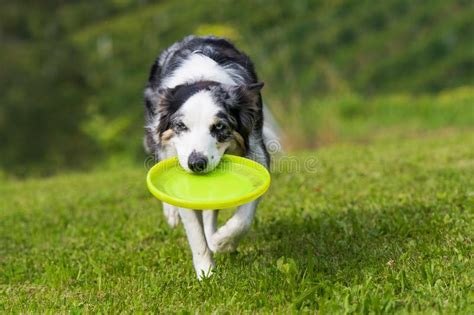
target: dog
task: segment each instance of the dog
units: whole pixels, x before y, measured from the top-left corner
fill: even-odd
[[[201,37],[195,36],[188,36],[163,51],[152,65],[144,93],[145,103],[145,130],[144,145],[146,152],[153,155],[156,161],[171,157],[177,156],[182,168],[191,173],[204,173],[212,171],[219,163],[224,153],[242,156],[258,162],[268,169],[270,164],[270,157],[266,145],[267,141],[274,141],[277,137],[268,119],[264,119],[264,109],[261,93],[264,84],[259,81],[253,64],[249,57],[234,46],[229,40],[212,36]],[[193,263],[198,279],[210,276],[215,266],[212,254],[218,252],[230,252],[235,251],[239,241],[250,228],[260,199],[239,206],[230,219],[217,230],[217,209],[199,210],[184,209],[163,203],[163,211],[169,225],[175,228],[182,220],[192,252]],[[271,119],[271,115],[265,108],[265,115]]]

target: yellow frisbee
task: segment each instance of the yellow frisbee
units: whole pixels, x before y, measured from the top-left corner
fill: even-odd
[[[257,162],[241,157],[230,155],[224,155],[219,164],[213,171],[203,174],[192,174],[185,171],[180,165],[176,157],[163,160],[152,167],[147,174],[147,187],[156,198],[172,205],[192,209],[219,209],[235,207],[249,202],[263,195],[267,190],[270,184],[270,175],[266,168]]]

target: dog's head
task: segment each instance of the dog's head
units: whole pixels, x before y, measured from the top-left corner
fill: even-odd
[[[178,157],[180,165],[188,172],[203,173],[213,170],[219,163],[223,154],[227,152],[238,154],[244,154],[248,148],[248,138],[262,110],[260,93],[263,83],[238,86],[230,86],[211,81],[202,81],[196,83],[181,85],[167,89],[161,89],[154,93],[146,93],[147,107],[152,107],[152,115],[148,115],[151,122],[148,128],[148,132],[157,146],[153,147],[168,150],[172,150]],[[155,102],[149,97],[155,95]],[[154,111],[158,115],[153,115]]]

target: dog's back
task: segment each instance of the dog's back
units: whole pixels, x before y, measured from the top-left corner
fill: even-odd
[[[231,43],[228,40],[211,36],[204,37],[188,36],[181,41],[174,44],[162,52],[152,68],[149,79],[149,83],[155,87],[164,87],[168,88],[194,80],[215,80],[222,83],[231,84],[247,84],[256,83],[258,80],[254,67],[249,57],[240,51]],[[216,65],[228,75],[230,79],[221,73],[212,73],[213,69]],[[175,73],[181,68],[186,69],[186,74]],[[190,67],[184,67],[182,63],[189,63]]]

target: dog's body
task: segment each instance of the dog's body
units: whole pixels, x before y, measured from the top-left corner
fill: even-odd
[[[268,168],[270,162],[265,143],[274,134],[264,131],[263,106],[260,91],[264,83],[259,83],[252,63],[248,57],[237,49],[227,40],[214,37],[201,37],[189,36],[165,50],[152,66],[147,86],[145,90],[145,118],[146,122],[145,145],[147,152],[154,155],[157,160],[177,155],[182,167],[189,172],[200,173],[211,171],[219,162],[224,152],[244,156],[260,163]],[[201,211],[177,208],[168,204],[163,204],[164,213],[170,226],[175,227],[182,218],[192,252],[194,266],[199,278],[210,274],[214,265],[211,252],[234,251],[240,239],[251,226],[259,199],[239,207],[226,224],[217,229],[217,211],[212,209]]]

